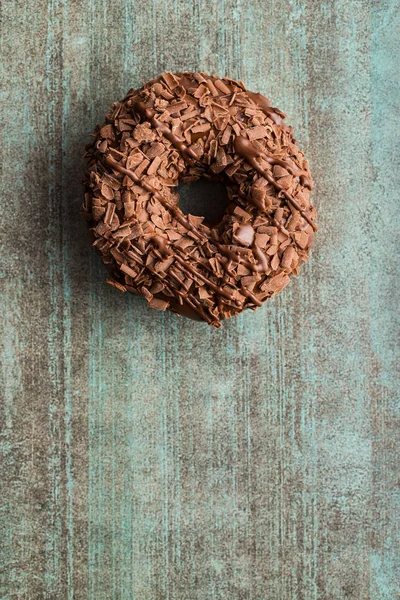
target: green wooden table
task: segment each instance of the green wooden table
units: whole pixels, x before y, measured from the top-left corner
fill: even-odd
[[[399,183],[400,13],[397,1],[237,0],[118,0],[12,2],[4,0],[2,10],[1,114],[2,220],[3,409],[1,521],[2,600],[26,599],[319,600],[394,600],[400,597],[400,407],[398,396]],[[82,150],[88,135],[113,100],[164,70],[203,70],[243,79],[252,90],[263,92],[284,110],[310,160],[317,186],[314,194],[320,228],[312,258],[286,290],[258,311],[225,323],[221,330],[147,309],[143,302],[106,286],[101,262],[87,244],[85,227],[78,214],[81,200]]]

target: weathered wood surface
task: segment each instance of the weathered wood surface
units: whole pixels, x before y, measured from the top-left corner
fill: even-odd
[[[223,0],[74,1],[4,2],[2,9],[2,139],[1,143],[2,191],[3,382],[1,532],[2,599],[222,599],[285,600],[316,599],[393,600],[400,597],[400,421],[398,395],[398,237],[399,37],[400,19],[397,0],[328,2]],[[221,331],[146,309],[142,302],[106,286],[100,261],[87,245],[85,226],[79,219],[82,146],[112,100],[164,70],[204,70],[243,79],[251,89],[262,91],[286,112],[309,159],[317,185],[314,199],[318,207],[320,229],[311,261],[284,293],[259,310],[226,323]]]

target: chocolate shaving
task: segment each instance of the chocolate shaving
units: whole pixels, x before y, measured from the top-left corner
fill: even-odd
[[[87,149],[88,167],[85,183],[85,197],[82,213],[94,237],[94,246],[113,273],[108,282],[121,291],[130,291],[144,296],[152,308],[194,315],[219,328],[221,319],[237,314],[246,308],[255,309],[267,298],[280,291],[307,258],[313,241],[316,214],[308,196],[312,181],[307,162],[292,137],[292,130],[283,123],[284,115],[260,94],[248,92],[243,83],[199,73],[165,74],[137,90],[130,90],[122,102],[114,104],[103,126],[96,129],[93,142]],[[179,207],[176,187],[179,181],[193,181],[203,176],[213,177],[225,182],[231,202],[222,220],[215,225],[209,224],[201,217],[183,214]]]

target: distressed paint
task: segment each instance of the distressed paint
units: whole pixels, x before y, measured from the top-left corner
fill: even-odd
[[[397,219],[399,174],[395,161],[399,124],[399,9],[395,0],[326,2],[217,0],[128,2],[54,0],[24,3],[3,2],[1,143],[3,223],[2,281],[4,325],[2,344],[3,383],[1,599],[199,599],[306,600],[317,599],[392,600],[400,596],[399,384]],[[138,299],[121,295],[105,285],[102,267],[86,243],[85,225],[79,220],[81,156],[87,135],[113,100],[163,70],[200,69],[243,79],[253,89],[267,94],[285,111],[309,157],[315,181],[320,230],[310,263],[282,294],[255,313],[245,313],[218,330],[147,309]]]

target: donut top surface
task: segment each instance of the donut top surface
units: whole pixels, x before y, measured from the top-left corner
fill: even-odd
[[[316,212],[309,199],[312,182],[307,161],[293,138],[292,129],[284,123],[284,113],[273,107],[263,95],[247,91],[243,83],[202,73],[165,73],[137,90],[130,90],[123,100],[114,104],[103,125],[96,128],[93,142],[87,147],[88,167],[86,175],[83,215],[90,225],[96,247],[112,275],[107,281],[122,291],[129,291],[144,296],[152,308],[173,311],[220,327],[221,320],[242,312],[246,308],[255,309],[271,296],[284,288],[308,256],[314,237]],[[202,216],[186,215],[181,211],[176,187],[179,182],[189,183],[202,177],[220,180],[225,184],[230,202],[222,219],[217,223],[207,223]]]

